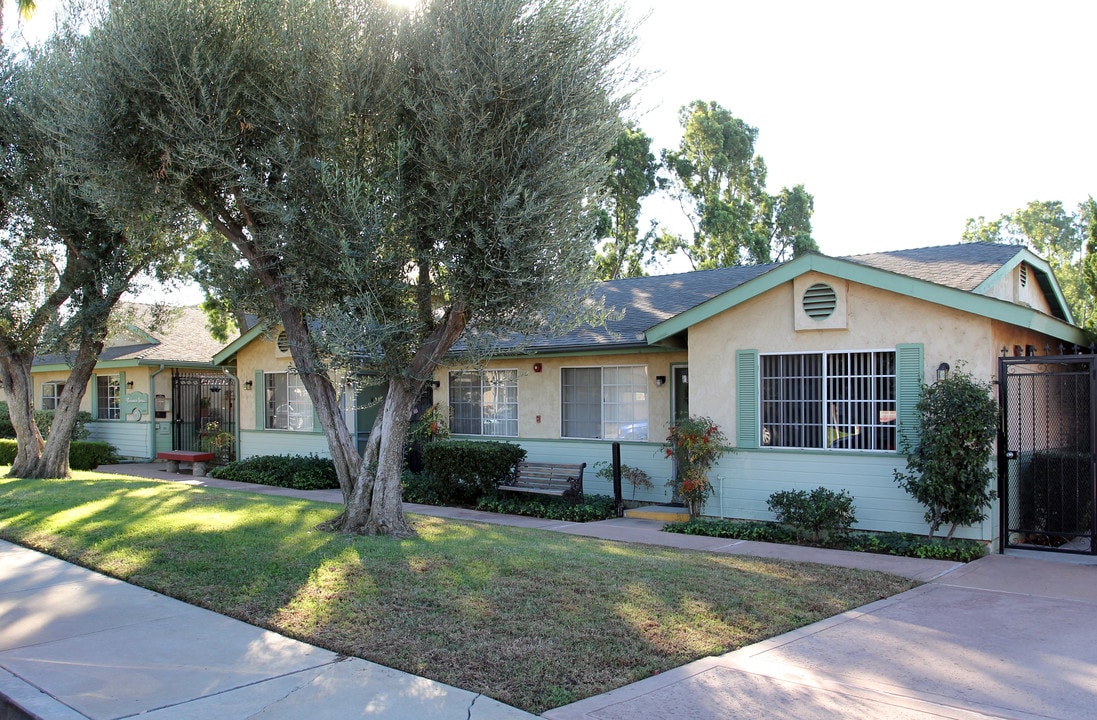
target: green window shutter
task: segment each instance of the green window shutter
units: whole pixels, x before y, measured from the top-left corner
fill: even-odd
[[[312,410],[312,430],[315,432],[323,432],[323,427],[319,419],[319,416],[314,404],[313,403]]]
[[[758,352],[754,350],[737,350],[736,355],[737,379],[737,445],[741,448],[759,448],[759,393],[758,370]]]
[[[255,411],[254,430],[265,430],[265,414],[266,412],[265,399],[266,398],[264,373],[262,370],[256,370],[254,380],[254,407]]]
[[[124,371],[120,371],[118,376],[119,378],[118,398],[119,408],[119,419],[126,420],[130,409],[127,402],[126,395],[127,397],[126,374]]]
[[[897,370],[896,399],[899,450],[915,447],[920,438],[919,419],[915,407],[919,400],[924,379],[924,349],[922,344],[903,344],[896,347],[896,366]]]
[[[98,420],[98,376],[93,374],[89,382],[89,386],[88,395],[90,395],[90,412],[93,420]]]

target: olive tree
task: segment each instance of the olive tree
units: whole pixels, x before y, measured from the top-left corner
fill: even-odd
[[[920,436],[914,446],[902,448],[908,457],[907,470],[894,472],[897,483],[927,509],[925,518],[929,525],[931,539],[942,524],[950,525],[946,538],[950,540],[958,527],[977,523],[987,518],[984,510],[997,495],[989,486],[994,474],[989,464],[997,426],[998,410],[989,385],[960,369],[931,385],[923,386],[916,410],[920,418]]]
[[[400,477],[409,418],[424,385],[459,336],[476,346],[499,336],[575,320],[593,246],[592,198],[606,175],[605,154],[619,130],[618,118],[625,104],[626,54],[633,36],[620,11],[599,0],[437,0],[408,12],[379,0],[193,0],[136,0],[115,4],[93,23],[79,57],[85,90],[73,96],[65,131],[77,164],[88,173],[105,202],[134,206],[173,204],[196,211],[221,238],[222,247],[206,254],[220,265],[207,275],[222,297],[284,328],[296,371],[310,395],[334,461],[346,508],[330,526],[341,531],[403,535],[412,533],[401,512]],[[386,384],[385,400],[362,457],[343,419],[332,371],[367,369]]]

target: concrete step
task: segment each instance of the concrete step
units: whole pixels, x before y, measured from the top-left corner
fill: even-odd
[[[655,505],[629,509],[625,509],[625,517],[660,521],[665,522],[684,522],[690,519],[688,509],[684,507],[674,506],[653,506]]]

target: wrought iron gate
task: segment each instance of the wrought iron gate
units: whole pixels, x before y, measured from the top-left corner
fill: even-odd
[[[1094,413],[1097,409],[1097,355],[1001,358],[999,369],[1001,418],[998,445],[1001,547],[1097,554],[1097,515],[1094,511],[1097,494],[1097,475]]]
[[[225,375],[199,374],[185,373],[175,370],[172,377],[172,450],[202,450],[216,453],[219,462],[228,462],[236,458],[236,386],[234,378]]]

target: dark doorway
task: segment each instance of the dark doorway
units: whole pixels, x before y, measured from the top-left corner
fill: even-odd
[[[1001,417],[998,444],[999,489],[1001,517],[1001,549],[1016,548],[1097,555],[1097,514],[1094,510],[1097,487],[1095,467],[1094,412],[1096,408],[1095,355],[1068,356],[1007,358],[1000,359],[999,382]]]
[[[216,453],[219,464],[229,462],[236,459],[236,383],[233,377],[222,374],[185,373],[177,370],[172,374],[172,450],[206,451]]]

